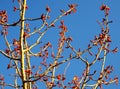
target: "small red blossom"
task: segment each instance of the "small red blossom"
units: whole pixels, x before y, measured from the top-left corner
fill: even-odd
[[[75,13],[76,11],[76,6],[79,6],[76,4],[68,4],[68,7],[73,11],[70,11],[69,14],[71,14],[71,12]]]
[[[61,77],[60,73],[58,76],[57,74],[57,79],[60,80],[61,80],[62,75]]]
[[[118,77],[116,77],[114,78],[116,85],[118,85]]]
[[[66,79],[63,75],[62,77],[62,81],[64,81]]]
[[[51,10],[49,6],[46,6],[46,11],[48,12],[52,11]]]
[[[26,5],[25,7],[26,11],[28,9],[28,5]]]
[[[7,69],[10,69],[11,65],[9,64],[8,63]]]
[[[106,5],[102,4],[102,6],[100,6],[100,10],[106,11],[104,12],[106,13],[104,14],[109,15],[109,13],[110,7],[109,7]]]
[[[105,10],[108,11],[110,10],[110,7],[106,6]]]
[[[117,47],[111,51],[114,53],[118,52],[118,47]]]
[[[100,10],[104,10],[109,11],[110,10],[110,6],[109,8],[108,6],[103,4],[104,5],[100,6]]]
[[[10,50],[8,49],[6,49],[5,52],[7,55],[10,55]]]
[[[46,45],[49,47],[52,47],[52,45],[49,41]]]
[[[109,35],[107,38],[107,42],[112,42],[111,38],[110,37]]]
[[[73,41],[73,38],[71,37],[69,37],[65,40],[68,41]]]
[[[64,32],[61,32],[59,33],[61,37],[64,37]]]
[[[43,14],[42,13],[41,18],[43,21],[46,19],[46,16]]]
[[[17,9],[14,5],[13,10],[15,13]]]
[[[107,5],[102,4],[102,6],[100,6],[100,10],[105,10],[106,6]]]
[[[1,11],[0,12],[0,24],[3,24],[7,22],[8,20],[8,18],[7,11],[3,10]]]
[[[28,74],[32,74],[32,71],[29,69],[28,69],[24,71],[26,72],[24,73]]]
[[[13,41],[13,45],[16,46],[20,45],[19,44],[19,40],[18,42],[14,37]]]
[[[105,9],[105,14],[108,15],[109,15],[109,11],[110,9],[107,5]]]
[[[23,37],[25,38],[26,37],[30,37],[30,35],[26,32],[25,31]]]
[[[19,4],[21,1],[22,0],[18,0]]]
[[[4,81],[4,78],[1,74],[0,77],[0,81]]]
[[[62,19],[60,23],[62,24],[58,27],[64,30],[63,31],[63,32],[67,32],[67,28],[64,24],[64,21]]]

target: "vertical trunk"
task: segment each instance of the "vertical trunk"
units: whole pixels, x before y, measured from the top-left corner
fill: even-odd
[[[24,22],[25,14],[26,0],[23,0],[21,7],[21,11],[22,10],[20,14],[21,22],[20,36],[20,42],[21,50],[20,48],[21,56],[21,73],[22,79],[23,89],[27,89],[27,83],[24,81],[26,81],[25,68],[25,62],[24,58],[25,60],[24,55],[24,41],[23,43],[24,37],[23,39],[24,33]]]
[[[26,60],[26,66],[27,70],[30,70],[31,72],[31,66],[29,53],[28,51],[25,52]],[[32,86],[31,82],[27,82],[27,89],[31,89],[32,87]],[[26,79],[29,80],[31,80],[29,78],[31,77],[31,73],[27,75],[26,74]],[[25,40],[25,49],[29,48],[28,47],[26,37]]]

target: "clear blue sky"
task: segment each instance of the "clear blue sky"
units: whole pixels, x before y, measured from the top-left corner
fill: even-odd
[[[94,37],[94,36],[99,34],[100,32],[100,27],[98,23],[95,21],[97,20],[101,21],[104,17],[104,13],[99,9],[103,1],[110,7],[110,11],[109,20],[113,20],[113,23],[109,25],[110,31],[110,33],[112,41],[111,45],[111,49],[117,46],[120,50],[120,38],[119,40],[120,32],[120,10],[119,12],[120,4],[120,0],[75,0],[27,0],[28,6],[29,9],[28,9],[26,13],[26,17],[31,18],[33,18],[41,16],[42,13],[45,13],[45,9],[46,5],[50,6],[51,10],[50,17],[52,18],[48,21],[50,22],[54,20],[61,12],[58,10],[62,9],[67,10],[68,8],[67,4],[78,4],[77,11],[75,14],[72,14],[68,16],[63,17],[61,20],[64,19],[66,25],[68,29],[68,31],[66,34],[68,37],[69,35],[73,37],[73,45],[76,49],[81,48],[79,49],[84,50],[90,42]],[[0,0],[0,10],[7,10],[9,23],[15,22],[14,21],[14,20],[18,20],[18,13],[13,12],[13,8],[14,6],[18,6],[18,4],[14,3],[12,3],[12,0]],[[42,41],[45,43],[49,41],[52,43],[54,48],[58,47],[57,46],[57,39],[59,39],[59,35],[58,34],[59,30],[58,27],[60,24],[59,20],[55,25],[56,25],[56,27],[49,30],[43,38]],[[109,54],[107,58],[106,65],[113,65],[114,67],[114,71],[111,75],[111,76],[118,75],[120,78],[120,54],[119,52],[115,54]],[[68,72],[66,75],[70,76],[68,77],[68,81],[72,79],[73,75],[77,75],[80,76],[82,68],[84,68],[82,64],[77,61],[71,61],[70,67],[68,68]],[[12,70],[6,70],[7,64],[10,62],[5,57],[0,54],[0,74],[4,74],[5,78],[5,81],[12,82],[12,80],[8,80],[9,78],[8,76]],[[12,39],[16,37],[18,38],[18,32],[19,28],[9,28],[9,34],[8,38],[12,43]],[[3,50],[6,48],[5,44],[3,40],[3,36],[0,36],[0,51],[1,49]],[[117,86],[114,84],[111,85],[106,87],[105,85],[104,89],[120,89],[120,84]],[[34,22],[30,25],[33,30],[34,27],[38,27],[41,26],[41,21],[36,21],[38,22]],[[97,65],[95,66],[96,70],[98,68],[99,70],[99,65]],[[28,42],[34,42],[34,37],[33,39]],[[63,71],[65,65],[64,64],[63,69],[59,69],[62,71]],[[17,2],[17,0],[14,1]],[[1,26],[0,29],[1,31]]]

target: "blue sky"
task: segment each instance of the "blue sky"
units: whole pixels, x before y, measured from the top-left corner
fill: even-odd
[[[67,4],[78,4],[77,11],[77,12],[68,16],[63,17],[61,20],[64,19],[65,25],[67,26],[68,30],[69,31],[65,34],[68,36],[72,36],[73,40],[72,44],[75,48],[76,49],[81,48],[79,49],[84,50],[90,42],[94,37],[94,36],[99,34],[100,32],[100,27],[98,23],[96,22],[97,20],[102,21],[102,18],[104,18],[104,14],[100,9],[101,4],[103,3],[107,4],[110,8],[110,12],[109,19],[113,21],[113,23],[109,25],[111,38],[112,39],[111,48],[111,49],[117,47],[120,49],[120,41],[119,37],[120,33],[120,14],[119,10],[120,6],[120,0],[95,0],[49,0],[29,0],[27,1],[28,5],[28,9],[29,8],[26,13],[26,17],[31,18],[40,17],[42,13],[45,13],[45,9],[46,5],[50,6],[51,10],[50,14],[49,14],[51,18],[47,21],[49,22],[53,21],[56,17],[60,15],[62,13],[58,10],[62,9],[67,10],[68,8]],[[15,0],[15,3],[12,3],[12,0],[1,0],[0,3],[0,10],[7,10],[8,16],[8,22],[11,23],[15,20],[17,21],[19,17],[17,16],[19,15],[18,12],[13,12],[13,8],[14,6],[18,6],[17,0]],[[54,50],[56,52],[55,48],[57,47],[57,39],[59,39],[59,35],[58,34],[60,30],[58,28],[59,24],[60,26],[60,21],[59,21],[54,25],[57,27],[49,29],[48,31],[42,39],[43,42],[45,43],[49,41],[53,44]],[[119,52],[115,54],[109,54],[107,58],[106,65],[113,65],[114,67],[114,71],[111,75],[111,76],[118,75],[120,78],[120,64],[119,66],[120,60],[120,54]],[[82,71],[81,71],[84,67],[82,64],[75,60],[70,62],[70,66],[67,71],[69,72],[66,75],[70,76],[68,78],[72,79],[73,76],[76,75],[80,76]],[[6,67],[9,62],[5,57],[0,54],[0,74],[4,74],[4,76],[7,75],[6,77],[6,78],[10,78],[8,76],[12,70],[6,70]],[[18,38],[19,30],[18,26],[17,28],[9,28],[9,34],[8,38],[11,43],[12,41],[12,39],[16,37]],[[40,27],[42,22],[40,21],[36,21],[38,22],[31,22],[30,27],[33,29],[35,26],[36,28]],[[5,43],[3,40],[3,36],[0,36],[0,46],[0,51],[1,49],[3,50],[6,48]],[[105,85],[104,89],[118,89],[120,88],[120,84],[117,86],[114,84],[111,85],[106,87]],[[61,72],[67,64],[65,64],[58,72],[58,74],[60,70]],[[27,42],[34,42],[34,38],[30,38],[32,39]],[[97,65],[96,64],[95,68],[99,69],[99,66]],[[10,80],[4,79],[6,81],[13,82]],[[35,52],[38,51],[36,48]],[[32,61],[35,62],[36,60]],[[67,53],[64,54],[67,55]],[[37,64],[35,65],[40,65],[38,64]],[[72,71],[75,70],[74,72]],[[1,30],[1,26],[0,28]]]

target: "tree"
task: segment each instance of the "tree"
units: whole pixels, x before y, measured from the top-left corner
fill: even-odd
[[[116,46],[112,51],[110,48],[111,41],[112,43],[111,37],[109,33],[110,32],[108,24],[109,25],[113,21],[109,21],[108,16],[109,18],[109,13],[110,7],[105,4],[101,4],[100,10],[104,13],[105,17],[101,20],[103,22],[97,21],[101,28],[101,33],[100,31],[99,35],[95,36],[93,40],[90,40],[90,43],[87,48],[81,51],[79,48],[75,49],[73,45],[72,46],[73,40],[71,36],[66,36],[66,35],[68,31],[67,27],[65,24],[64,20],[60,20],[60,19],[63,17],[69,16],[70,15],[76,13],[77,9],[76,9],[78,5],[76,4],[68,4],[68,10],[64,10],[62,9],[60,10],[61,14],[51,22],[47,20],[51,19],[49,15],[51,12],[51,8],[48,6],[46,6],[46,14],[42,13],[40,17],[36,18],[29,18],[25,15],[27,10],[29,10],[29,6],[27,4],[26,0],[18,0],[17,2],[13,0],[12,2],[14,3],[18,3],[19,5],[18,7],[14,7],[14,13],[18,12],[19,13],[18,18],[20,19],[14,21],[14,23],[8,23],[8,15],[6,10],[4,10],[0,11],[0,24],[2,28],[1,33],[3,37],[6,44],[6,49],[4,50],[0,50],[1,54],[6,57],[9,62],[10,63],[6,66],[8,70],[13,69],[12,77],[14,77],[13,82],[14,83],[9,83],[4,81],[4,75],[1,74],[0,79],[0,84],[2,89],[6,86],[8,86],[17,89],[39,89],[39,86],[37,86],[37,83],[44,83],[44,86],[49,89],[52,89],[57,87],[65,89],[71,88],[72,89],[84,89],[89,88],[96,89],[99,87],[102,89],[103,84],[104,85],[108,85],[115,82],[117,85],[118,83],[118,78],[116,75],[113,79],[108,76],[113,72],[113,68],[111,65],[105,66],[105,63],[107,59],[108,54],[115,53],[119,50]],[[74,61],[75,60],[80,61],[84,66],[84,68],[81,75],[74,75],[74,76],[71,81],[67,81],[67,77],[66,74],[67,70],[70,66],[70,61]],[[59,35],[59,39],[53,39],[58,41],[56,51],[53,50],[53,45],[51,41],[45,42],[42,39],[48,31],[52,28],[56,28],[56,22],[59,21],[59,19],[61,24],[57,27],[60,29]],[[14,28],[19,29],[18,33],[18,37],[12,39],[7,36],[13,33],[9,33],[9,29],[11,29]],[[30,28],[31,22],[36,21],[40,21],[38,20],[42,21],[41,26],[37,27],[39,28],[34,27],[34,29]],[[100,70],[92,69],[96,63],[100,63]],[[67,64],[64,69],[63,67],[64,72],[57,71],[58,69],[62,67],[66,62]],[[39,59],[39,63],[34,63],[31,61],[36,59],[35,58]],[[31,39],[35,38],[33,39],[35,39],[34,43],[31,43]],[[85,56],[84,54],[88,55],[88,57]],[[88,58],[89,56],[91,59]],[[64,53],[67,52],[67,54]]]

